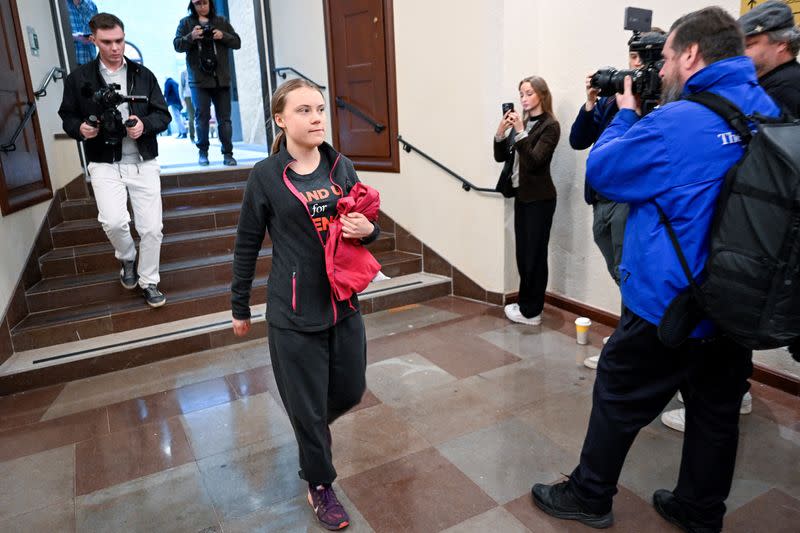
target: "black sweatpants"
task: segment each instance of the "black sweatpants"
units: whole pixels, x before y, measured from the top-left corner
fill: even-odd
[[[545,292],[548,280],[548,246],[552,222],[556,206],[556,199],[535,201],[527,203],[516,200],[514,204],[516,259],[520,280],[519,296],[518,301],[522,315],[529,318],[539,315],[543,309]]]
[[[660,414],[678,389],[682,392],[686,410],[686,423],[679,477],[673,493],[692,519],[710,528],[721,529],[726,500],[731,487],[738,442],[739,409],[743,395],[749,388],[748,378],[752,371],[752,352],[723,336],[705,340],[690,339],[677,349],[669,349],[658,340],[656,327],[626,308],[616,330],[604,348],[600,358],[593,393],[593,404],[587,433],[578,466],[573,472],[569,482],[579,500],[595,513],[609,512],[626,456],[638,432]]]
[[[294,430],[299,449],[300,477],[313,484],[330,484],[336,479],[336,472],[332,463],[331,448],[328,438],[328,425],[360,402],[366,388],[366,336],[361,313],[355,313],[326,330],[308,333],[269,326],[269,343],[270,355],[278,389]]]

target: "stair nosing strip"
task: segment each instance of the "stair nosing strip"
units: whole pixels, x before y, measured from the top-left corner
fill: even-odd
[[[147,337],[140,339],[127,341],[79,351],[36,360],[32,361],[31,365],[46,363],[70,357],[75,357],[84,355],[95,352],[141,343],[146,343],[149,341],[190,333],[205,329],[214,328],[232,323],[232,320],[225,321],[186,328],[180,330]],[[266,314],[258,314],[251,317],[251,322],[254,319],[266,318]]]

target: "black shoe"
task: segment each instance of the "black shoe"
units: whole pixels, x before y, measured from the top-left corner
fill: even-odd
[[[532,488],[532,495],[535,505],[548,514],[560,519],[576,520],[590,527],[601,529],[610,527],[614,521],[612,511],[605,514],[594,514],[583,509],[572,493],[567,481],[553,485],[535,484]]]
[[[227,166],[236,166],[237,162],[232,155],[226,155],[228,154],[224,155],[224,159],[223,164]]]
[[[136,288],[138,283],[138,275],[136,271],[135,262],[133,261],[121,261],[120,280],[121,283],[124,288],[130,290]]]
[[[186,133],[182,133],[177,136],[177,139],[183,139],[187,138],[187,134]]]
[[[653,504],[657,512],[666,520],[679,528],[683,531],[689,533],[718,533],[721,529],[710,528],[700,525],[688,518],[685,511],[681,508],[680,504],[671,491],[662,489],[657,491],[653,495]]]
[[[166,302],[166,298],[157,288],[157,284],[150,284],[143,288],[142,287],[143,295],[147,303],[151,308],[155,308],[163,306]]]
[[[199,157],[198,164],[201,166],[207,166],[209,165],[208,152],[206,151],[200,151],[199,153]]]

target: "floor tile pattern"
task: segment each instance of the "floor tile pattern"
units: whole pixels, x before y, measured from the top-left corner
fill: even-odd
[[[582,365],[583,358],[597,353],[609,328],[593,325],[588,346],[576,345],[572,314],[547,306],[542,327],[509,324],[499,307],[451,297],[367,315],[368,390],[359,406],[333,424],[334,460],[339,475],[335,488],[352,517],[352,532],[527,532],[590,531],[582,525],[552,519],[532,506],[529,490],[533,482],[555,482],[575,467],[589,416],[594,373]],[[306,503],[304,483],[297,477],[298,457],[292,429],[278,396],[265,339],[190,355],[6,397],[0,397],[0,531],[49,532],[280,532],[321,531]],[[752,414],[742,417],[737,467],[724,531],[794,532],[800,520],[800,399],[754,382]],[[612,532],[677,531],[656,514],[650,502],[653,490],[675,486],[683,437],[655,420],[641,432],[630,452],[615,501]]]

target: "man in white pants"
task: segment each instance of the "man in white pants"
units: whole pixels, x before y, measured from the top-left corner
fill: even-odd
[[[121,262],[120,281],[127,290],[140,287],[148,306],[159,307],[166,303],[166,297],[158,290],[160,250],[162,238],[162,205],[160,191],[160,166],[156,159],[158,154],[157,135],[166,129],[170,121],[168,108],[156,78],[148,69],[124,58],[125,35],[123,22],[112,14],[98,13],[89,22],[93,41],[99,50],[98,58],[77,68],[65,80],[64,97],[59,111],[65,133],[84,143],[92,185],[98,209],[98,219],[114,248],[116,258]],[[132,204],[136,229],[140,238],[138,268],[136,264],[137,252],[130,230],[130,215],[127,209],[128,197]],[[120,96],[143,96],[148,98],[119,102]]]

